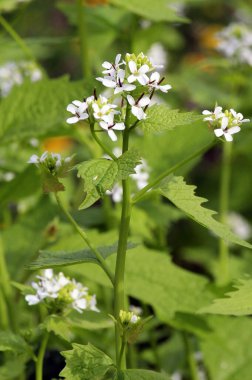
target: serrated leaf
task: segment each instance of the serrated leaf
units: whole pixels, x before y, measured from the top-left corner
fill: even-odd
[[[203,117],[192,112],[181,113],[177,110],[170,110],[167,106],[163,105],[155,105],[148,108],[147,113],[147,118],[143,120],[138,124],[138,128],[142,128],[146,133],[160,132],[169,130],[173,130],[175,127],[183,125],[188,125],[192,123],[197,121]]]
[[[113,365],[113,361],[106,354],[90,344],[86,345],[77,344],[73,344],[73,349],[69,351],[65,351],[60,353],[66,358],[66,364],[65,368],[61,371],[60,375],[68,380],[102,380],[104,376]]]
[[[83,88],[83,83],[79,82],[70,82],[67,77],[63,77],[56,79],[44,79],[40,81],[32,83],[26,82],[21,85],[14,88],[9,95],[1,101],[0,108],[0,131],[1,143],[25,139],[33,137],[40,137],[48,135],[60,130],[61,134],[69,130],[69,126],[66,123],[67,113],[65,110],[66,106],[74,99],[80,99],[84,96],[88,95],[87,90]],[[10,112],[14,103],[18,112]]]
[[[42,173],[41,177],[42,183],[42,187],[44,192],[47,193],[53,192],[64,191],[65,189],[64,185],[61,183],[57,177],[49,172],[50,171],[43,170]]]
[[[167,179],[163,183],[158,190],[160,194],[169,199],[174,205],[180,209],[189,217],[198,223],[210,230],[216,235],[225,240],[251,249],[252,245],[243,240],[230,231],[228,226],[222,224],[212,217],[216,212],[206,208],[202,207],[202,203],[206,202],[207,200],[203,198],[195,196],[195,191],[196,187],[191,185],[187,185],[183,178],[184,177],[178,177],[172,176]]]
[[[110,3],[119,6],[128,10],[138,15],[151,20],[156,21],[167,21],[174,22],[176,21],[185,22],[189,20],[185,18],[178,16],[172,8],[173,7],[169,7],[169,2],[166,0],[155,0],[155,3],[151,0],[126,0],[128,1],[120,0],[109,0]]]
[[[22,354],[25,352],[30,352],[31,350],[29,346],[23,338],[19,335],[14,334],[10,332],[1,331],[0,334],[0,351],[11,351],[16,353],[17,354]]]
[[[134,170],[137,165],[141,163],[141,158],[139,152],[133,149],[126,152],[120,157],[119,157],[117,161],[118,167],[118,171],[117,180],[122,180],[127,179],[130,174],[134,174],[136,170]]]
[[[93,204],[103,196],[107,190],[111,190],[116,181],[123,179],[126,179],[129,175],[134,173],[134,169],[140,162],[140,157],[139,153],[135,150],[130,150],[126,152],[115,161],[109,160],[104,158],[89,160],[77,165],[76,167],[78,171],[78,176],[84,180],[84,189],[85,197],[84,201],[80,205],[79,209],[84,209],[89,207]]]
[[[200,313],[206,313],[215,314],[228,315],[243,316],[252,314],[252,279],[241,279],[238,284],[234,285],[235,290],[226,294],[226,298],[218,299],[213,300],[213,304],[205,307],[200,310]]]
[[[27,265],[27,269],[36,270],[48,268],[53,268],[61,266],[66,266],[84,263],[94,263],[100,265],[100,263],[97,259],[93,251],[88,248],[83,250],[77,251],[40,251],[39,256],[36,260]],[[112,245],[108,246],[97,247],[97,249],[104,259],[117,252],[117,242]],[[136,244],[128,242],[127,249],[135,248]]]
[[[170,378],[168,375],[159,373],[152,371],[141,369],[127,369],[129,370],[120,371],[120,372],[117,379],[120,380],[169,380]]]

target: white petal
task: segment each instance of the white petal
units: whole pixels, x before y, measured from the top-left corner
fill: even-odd
[[[34,164],[39,163],[39,157],[38,156],[34,154],[35,155],[32,155],[28,161],[27,162],[27,163],[31,163]]]
[[[141,120],[145,118],[146,116],[144,112],[141,108],[134,106],[132,108],[132,114],[136,117],[137,117],[138,120]]]
[[[229,128],[228,131],[229,134],[233,134],[237,133],[242,129],[240,127],[236,126]]]
[[[70,118],[69,118],[65,121],[69,124],[73,124],[78,122],[79,121],[78,117],[72,117]]]
[[[167,85],[159,86],[159,89],[163,92],[165,93],[169,91],[168,90],[172,88],[172,86],[168,84]]]
[[[87,103],[83,102],[83,104],[82,102],[78,109],[79,114],[80,113],[84,113],[88,107]]]
[[[230,109],[231,114],[235,117],[237,116],[235,115],[237,115],[235,110],[234,109]]]
[[[148,65],[147,64],[143,64],[145,65],[141,66],[139,70],[138,70],[140,74],[144,74],[148,72],[150,69]]]
[[[124,91],[124,88],[122,87],[116,87],[114,91],[114,94],[116,94],[120,93]]]
[[[26,294],[25,299],[28,303],[28,305],[34,305],[39,303],[40,301],[40,300],[37,295],[27,295]]]
[[[224,138],[225,136],[226,141],[230,142],[233,141],[233,138],[231,134],[229,133],[224,133]]]
[[[108,134],[112,141],[117,141],[117,137],[113,130],[111,128],[109,131],[108,129]]]
[[[123,84],[123,90],[127,91],[131,91],[135,90],[136,86],[131,84]]]
[[[149,77],[148,79],[147,75],[143,74],[138,77],[137,78],[138,82],[142,85],[146,85],[149,81]]]
[[[106,130],[108,130],[108,124],[104,121],[100,121],[99,123],[100,127]]]
[[[121,123],[116,123],[113,127],[113,129],[118,130],[124,130],[125,129],[125,125],[122,121]]]
[[[160,74],[157,72],[155,72],[151,74],[150,78],[150,82],[153,82],[154,81],[158,83],[160,79]]]
[[[250,119],[244,119],[240,121],[243,122],[241,123],[248,122],[250,121]]]
[[[83,102],[82,102],[78,100],[75,100],[72,102],[75,106],[80,107],[81,106]]]
[[[102,83],[105,87],[114,88],[116,87],[116,82],[112,81],[114,80],[104,79],[102,82]]]
[[[117,66],[120,61],[121,59],[121,54],[117,54],[115,59],[115,63]]]
[[[138,106],[143,107],[147,106],[147,104],[148,106],[150,102],[150,98],[146,96],[143,97],[143,99],[142,97],[138,103]]]
[[[90,116],[86,113],[82,113],[84,114],[81,114],[79,120],[84,120],[88,118]]]
[[[112,65],[110,62],[106,61],[102,63],[102,67],[104,67],[106,69],[111,69]]]
[[[228,119],[227,117],[223,117],[221,123],[221,127],[224,131],[228,125],[229,120]]]
[[[119,78],[121,82],[123,82],[125,77],[125,70],[121,69],[117,71],[119,72],[117,74],[118,80]]]
[[[67,107],[67,111],[71,112],[73,114],[77,113],[76,112],[76,108],[73,104],[69,104]]]
[[[132,73],[136,73],[137,71],[137,66],[135,62],[133,61],[129,61],[128,65],[131,72]]]
[[[217,137],[219,137],[223,135],[224,133],[222,129],[215,129],[214,132]]]
[[[127,95],[127,99],[129,103],[131,106],[135,105],[135,101],[133,97],[131,95]]]
[[[218,106],[216,108],[215,106],[214,114],[216,115],[221,113],[222,111],[222,107]]]
[[[115,114],[111,113],[107,115],[104,115],[102,118],[103,122],[104,120],[108,125],[112,125],[114,121],[114,115]]]
[[[136,81],[137,77],[134,75],[130,75],[127,80],[128,80],[129,83],[132,83]]]
[[[201,113],[204,115],[210,115],[213,113],[207,110],[205,110]]]

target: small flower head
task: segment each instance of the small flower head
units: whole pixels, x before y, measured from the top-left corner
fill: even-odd
[[[210,125],[214,128],[214,132],[216,137],[220,137],[224,136],[225,140],[230,142],[234,140],[232,135],[238,133],[241,129],[241,125],[245,122],[249,122],[249,119],[243,119],[243,115],[240,113],[238,113],[232,109],[223,111],[222,107],[216,106],[213,112],[206,110],[203,111],[202,114],[207,116],[202,120],[208,121]]]
[[[87,102],[82,102],[78,100],[74,100],[72,103],[67,106],[67,111],[68,111],[74,115],[66,120],[68,124],[73,124],[78,122],[78,121],[87,119],[89,116],[87,112],[86,111],[88,107],[88,106]]]
[[[46,269],[43,274],[37,277],[38,281],[31,284],[35,294],[29,294],[24,297],[29,305],[34,305],[39,303],[43,303],[46,305],[50,312],[56,312],[61,313],[68,309],[74,309],[80,313],[84,310],[88,310],[99,311],[96,306],[96,299],[95,295],[89,295],[87,286],[86,288],[80,283],[67,277],[61,272],[55,275],[52,269]]]

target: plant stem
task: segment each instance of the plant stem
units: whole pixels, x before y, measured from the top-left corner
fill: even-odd
[[[211,148],[216,144],[216,141],[211,142],[211,143],[200,149],[191,155],[187,158],[181,161],[164,172],[138,192],[132,199],[133,204],[137,202],[143,198],[147,192],[159,183],[166,177],[170,174],[177,170],[188,163],[192,160],[204,153]]]
[[[36,380],[43,380],[43,365],[44,357],[48,341],[49,337],[49,333],[47,332],[46,332],[43,338],[39,351],[36,363]]]
[[[0,16],[0,23],[2,26],[9,34],[15,41],[20,47],[24,53],[27,57],[29,59],[36,63],[36,60],[32,52],[29,47],[28,47],[24,41],[13,28],[5,19],[1,14]]]
[[[227,220],[228,207],[229,199],[229,190],[231,170],[232,143],[228,142],[224,142],[223,146],[222,157],[221,175],[220,184],[219,212],[219,219],[221,223],[226,224]],[[219,243],[219,272],[217,278],[218,284],[222,286],[227,284],[229,280],[229,254],[228,245],[226,241],[220,238]]]
[[[97,136],[94,130],[94,126],[92,123],[90,126],[91,133],[96,142],[98,143],[105,153],[107,153],[113,160],[117,160],[117,157],[110,151],[108,147],[107,148],[105,144],[103,144],[103,143]]]
[[[87,29],[85,9],[85,0],[76,0],[76,7],[78,22],[78,26],[80,42],[81,60],[82,74],[84,79],[87,79],[90,75],[90,64],[89,59],[88,42]]]
[[[184,332],[183,335],[185,345],[186,355],[191,377],[191,380],[199,380],[198,371],[197,365],[195,359],[194,352],[191,345],[190,338],[186,332]]]
[[[114,276],[112,272],[105,261],[105,260],[101,254],[92,244],[84,231],[77,223],[70,214],[65,207],[62,202],[58,194],[59,193],[55,193],[56,200],[60,208],[63,212],[76,231],[77,231],[88,246],[90,249],[95,255],[97,259],[104,271],[106,273],[112,284],[114,284]]]
[[[131,205],[130,198],[131,194],[130,189],[130,179],[128,178],[122,181],[123,193],[122,206],[119,236],[117,255],[116,264],[115,274],[114,293],[114,316],[117,321],[119,317],[120,310],[124,310],[125,306],[124,282],[125,266],[127,246],[131,213]],[[118,369],[126,369],[126,362],[125,351],[122,352],[122,356],[120,359],[120,351],[122,348],[123,343],[121,340],[119,328],[116,323],[115,328],[116,358]],[[126,119],[125,123],[126,127],[123,134],[123,147],[122,152],[124,153],[128,150],[129,138],[129,134],[130,134],[128,122],[129,116],[129,107],[127,107],[126,115]]]
[[[119,355],[119,359],[118,366],[121,370],[122,367],[122,364],[123,358],[125,355],[126,342],[124,336],[122,339],[121,347]]]

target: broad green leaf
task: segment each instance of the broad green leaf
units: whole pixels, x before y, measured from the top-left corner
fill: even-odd
[[[111,190],[116,181],[123,179],[126,179],[129,175],[134,173],[134,169],[140,162],[140,158],[139,153],[135,150],[129,150],[121,156],[115,161],[103,158],[86,161],[76,166],[78,171],[78,177],[81,177],[84,181],[84,191],[85,197],[79,208],[80,209],[84,209],[89,207],[105,194],[106,190]]]
[[[100,264],[95,255],[89,248],[78,251],[54,251],[56,252],[50,251],[40,251],[39,257],[34,261],[30,263],[27,267],[32,270],[36,270],[46,268],[52,268],[60,266],[65,266],[83,263],[91,263]],[[97,248],[105,260],[109,256],[117,252],[117,243],[109,246],[104,246]],[[135,247],[135,244],[129,243],[128,245],[128,249]]]
[[[155,0],[155,3],[151,0],[126,0],[128,1],[120,0],[109,0],[110,3],[120,7],[122,7],[138,15],[151,20],[156,21],[167,21],[174,22],[178,21],[183,22],[188,21],[188,19],[177,16],[174,10],[169,6],[169,2],[165,0]]]
[[[183,179],[183,177],[179,177],[171,176],[165,181],[161,184],[159,189],[159,193],[170,200],[174,205],[180,209],[189,217],[198,223],[212,231],[216,235],[225,240],[251,249],[252,248],[251,244],[248,243],[232,233],[228,226],[222,224],[212,217],[216,213],[209,209],[202,207],[202,203],[207,201],[206,199],[199,197],[195,196],[195,186],[187,185]]]
[[[0,370],[0,379],[7,380],[15,380],[23,375],[26,367],[27,358],[25,358],[22,356],[17,356],[14,354],[12,355],[8,355],[8,359],[4,361],[4,364],[1,363]]]
[[[149,133],[166,131],[167,130],[172,130],[176,127],[182,125],[187,125],[199,120],[202,116],[197,115],[192,112],[181,113],[177,110],[170,109],[164,105],[155,105],[147,109],[147,118],[143,120],[138,124],[138,128],[142,128],[144,131]]]
[[[22,85],[14,88],[8,97],[4,98],[1,102],[0,107],[0,135],[2,144],[11,141],[21,140],[33,137],[40,137],[57,133],[63,134],[69,132],[69,127],[65,121],[68,115],[65,110],[67,106],[74,98],[81,99],[88,94],[86,90],[81,82],[70,82],[67,77],[62,77],[58,79],[44,79],[40,81],[32,83],[26,82]],[[8,112],[12,108],[14,103],[16,110],[22,110],[22,112]]]
[[[2,331],[0,333],[0,351],[11,351],[15,353],[16,354],[30,353],[31,352],[31,348],[30,347],[23,338],[19,335],[13,334],[12,332]]]
[[[210,316],[206,319],[212,331],[212,332],[207,339],[203,339],[200,343],[205,365],[210,378],[216,380],[251,380],[252,346],[252,322],[250,318],[244,317],[237,318],[222,316]]]
[[[226,294],[227,297],[222,299],[217,299],[213,300],[213,305],[207,306],[200,310],[201,313],[219,314],[224,315],[228,315],[243,316],[252,314],[252,279],[241,279],[234,287],[237,289]]]
[[[59,375],[69,380],[102,380],[107,372],[113,365],[112,361],[106,354],[90,344],[87,345],[73,344],[73,349],[69,351],[65,351],[60,353],[66,358],[66,366]]]
[[[0,11],[8,12],[13,10],[19,6],[21,5],[21,4],[20,0],[0,0]],[[23,2],[28,2],[32,0],[26,0]]]
[[[152,371],[140,369],[127,369],[129,370],[120,371],[120,373],[118,375],[118,380],[169,380],[170,378],[168,375],[159,373]]]
[[[142,246],[139,246],[127,252],[126,261],[125,285],[127,294],[152,306],[156,314],[161,321],[169,323],[175,316],[176,312],[190,313],[194,314],[199,308],[204,306],[212,300],[213,296],[207,288],[209,283],[205,278],[180,268],[171,262],[170,258],[166,253],[148,249]],[[80,265],[71,268],[71,275],[77,274],[81,274],[93,281],[105,286],[111,287],[110,282],[99,267],[92,264]],[[111,268],[114,268],[116,256],[109,256],[106,261]]]

